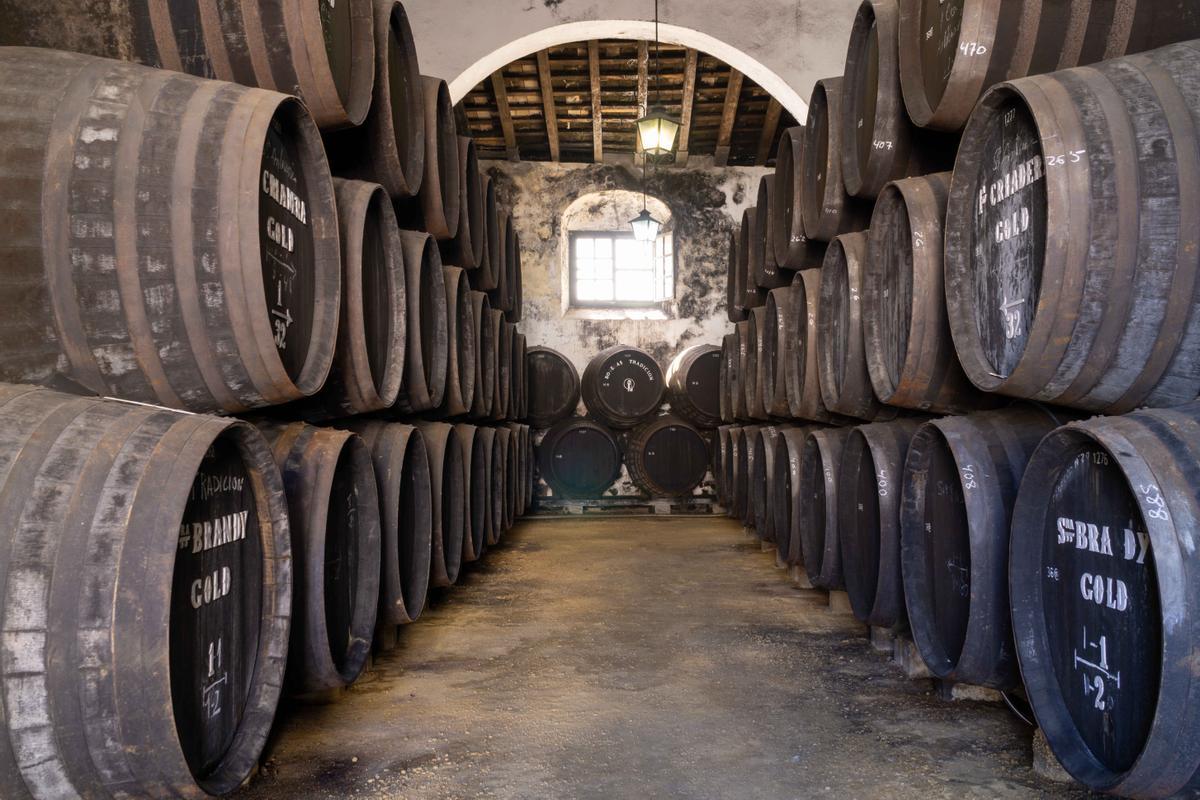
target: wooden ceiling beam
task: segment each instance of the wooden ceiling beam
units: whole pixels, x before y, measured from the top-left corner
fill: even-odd
[[[600,83],[599,40],[588,40],[588,51],[589,75],[591,87],[593,157],[596,164],[602,163],[603,155],[603,122],[601,102]]]
[[[495,96],[502,130],[504,137],[507,157],[511,160],[519,160],[519,151],[517,146],[512,117],[507,98],[507,94],[502,69],[494,72],[491,77],[493,89]]]
[[[555,100],[552,84],[552,78],[547,51],[542,49],[537,54],[538,71],[547,137],[552,161],[556,162],[560,160],[559,134]]]
[[[727,166],[729,157],[731,138],[734,126],[743,80],[743,76],[741,72],[731,66],[727,87],[717,145],[714,155],[714,165],[721,167]]]
[[[756,166],[765,166],[767,161],[773,155],[772,150],[776,133],[781,116],[782,108],[780,104],[775,98],[771,97],[767,108],[763,126],[761,130],[755,162]]]
[[[689,155],[689,141],[693,119],[692,110],[695,95],[698,55],[696,50],[689,48],[686,53],[681,106],[681,127],[679,133],[678,149],[676,156],[676,163],[681,165],[686,163]]]
[[[649,43],[641,39],[638,43],[637,58],[637,77],[636,100],[639,109],[638,116],[644,114],[648,108],[648,75]],[[639,164],[645,159],[639,136],[636,143],[635,163]]]

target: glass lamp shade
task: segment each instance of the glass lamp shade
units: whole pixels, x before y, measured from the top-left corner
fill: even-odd
[[[636,121],[640,143],[644,152],[652,156],[661,156],[669,154],[674,150],[680,125],[677,121],[670,117],[662,106],[653,106],[648,110],[647,114]]]
[[[643,209],[637,217],[630,221],[636,241],[654,241],[657,237],[662,225],[662,223],[650,215],[648,211]]]

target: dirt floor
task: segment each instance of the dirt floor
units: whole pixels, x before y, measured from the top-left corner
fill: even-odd
[[[442,596],[420,621],[401,631],[399,648],[376,659],[373,669],[334,705],[285,705],[260,773],[238,800],[313,798],[909,798],[1084,797],[1078,790],[1044,781],[1030,771],[1030,730],[1001,705],[938,699],[930,680],[907,680],[898,666],[870,648],[864,630],[850,616],[829,612],[825,593],[796,589],[737,524],[722,518],[580,519],[524,521],[457,587]]]

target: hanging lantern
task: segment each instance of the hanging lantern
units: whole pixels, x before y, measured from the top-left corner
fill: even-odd
[[[636,240],[651,242],[655,241],[663,224],[656,219],[644,208],[637,217],[629,222]]]
[[[647,114],[636,121],[639,137],[643,151],[650,156],[664,156],[672,153],[675,147],[680,126],[679,122],[669,116],[664,107],[656,105],[649,108]]]

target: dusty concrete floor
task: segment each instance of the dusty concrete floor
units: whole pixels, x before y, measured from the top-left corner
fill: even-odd
[[[377,659],[373,669],[335,705],[286,708],[260,773],[238,800],[313,798],[907,798],[1080,797],[1082,793],[1040,780],[1030,772],[1030,733],[1001,706],[937,700],[929,681],[909,681],[885,656],[874,653],[854,620],[828,611],[822,593],[795,589],[738,526],[724,518],[525,521],[422,620],[402,631],[400,648]]]

